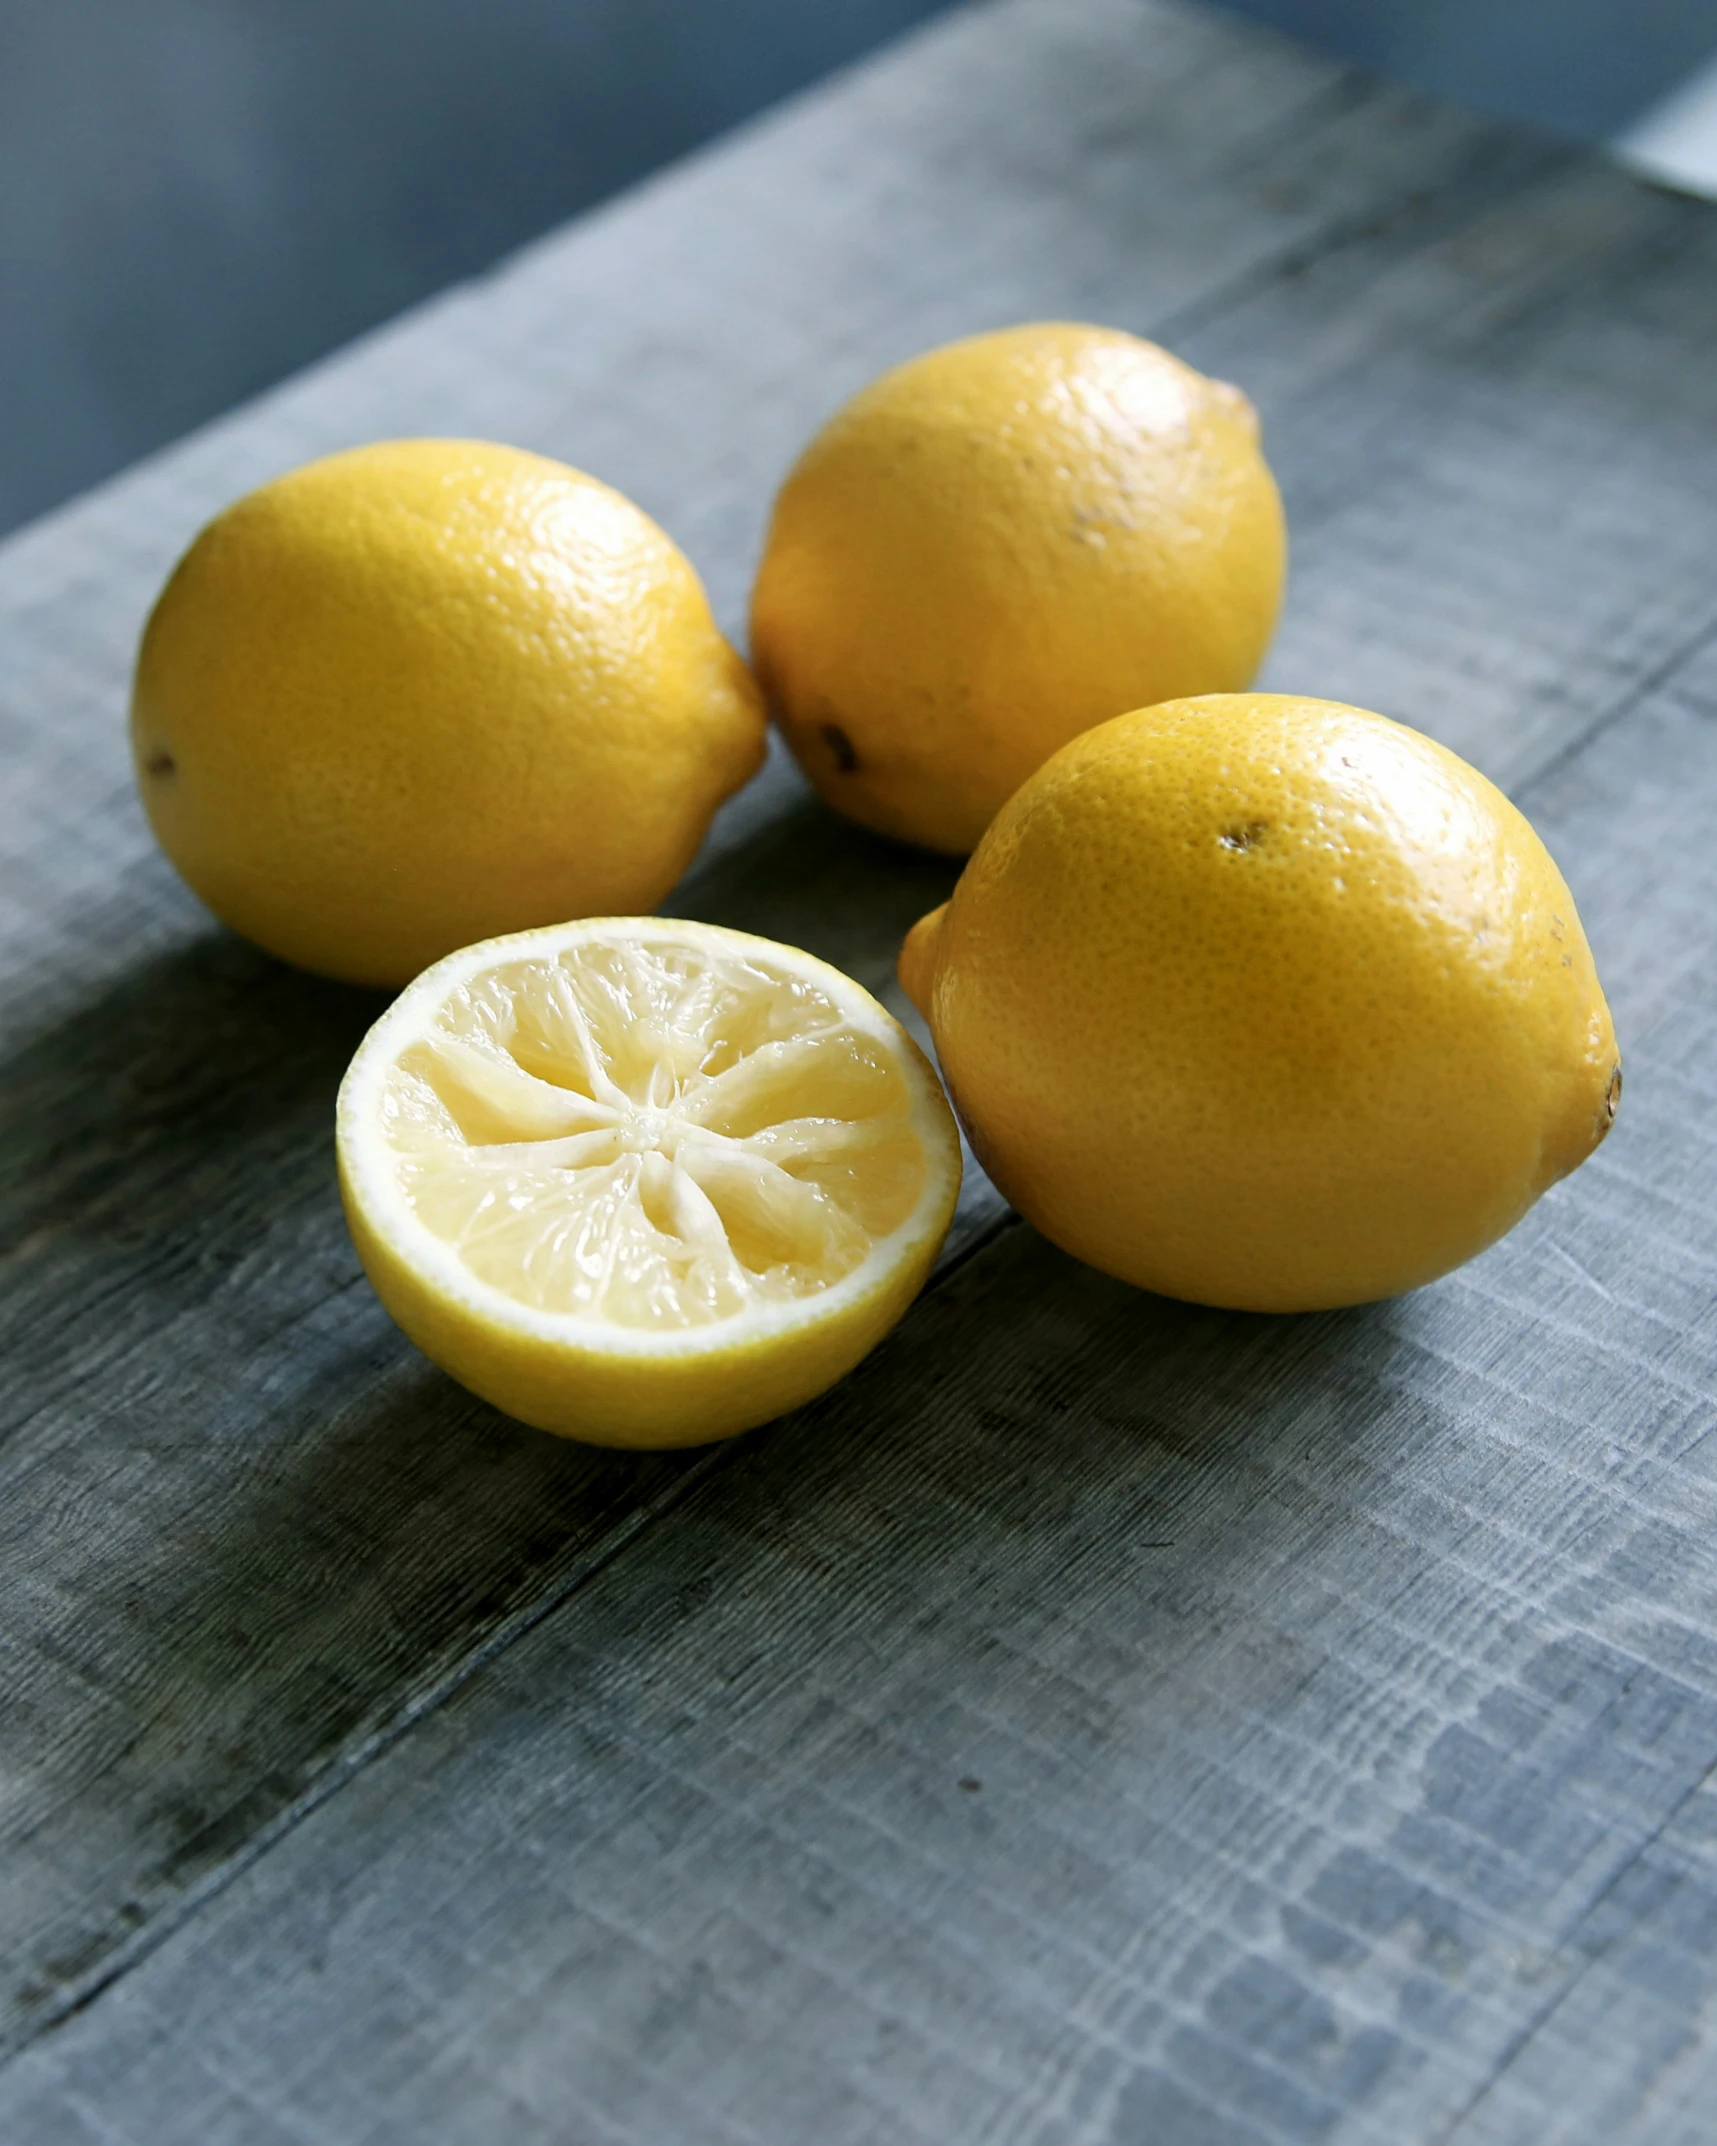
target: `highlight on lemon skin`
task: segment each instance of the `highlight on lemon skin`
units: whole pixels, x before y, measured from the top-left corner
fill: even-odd
[[[1065,1250],[1123,1279],[1177,1298],[1258,1311],[1319,1310],[1395,1295],[1441,1275],[1498,1239],[1607,1136],[1621,1096],[1621,1066],[1611,1019],[1570,891],[1530,823],[1482,775],[1431,739],[1365,710],[1288,695],[1200,697],[1133,712],[1087,732],[1052,758],[997,816],[946,904],[913,927],[900,958],[901,982],[932,1028],[943,1073],[980,1161],[1018,1211]]]
[[[507,1413],[545,1430],[609,1446],[678,1446],[734,1435],[815,1397],[853,1367],[899,1319],[928,1276],[951,1219],[961,1177],[958,1132],[934,1072],[894,1017],[852,980],[800,950],[714,926],[651,918],[588,920],[498,939],[451,955],[414,982],[360,1045],[339,1094],[337,1138],[342,1194],[358,1255],[388,1311],[431,1360]]]
[[[874,381],[842,407],[805,449],[778,495],[752,599],[751,650],[774,717],[811,782],[834,808],[882,834],[956,854],[969,851],[1002,803],[1051,753],[1090,725],[1151,701],[1247,686],[1266,652],[1281,601],[1287,543],[1281,505],[1246,395],[1131,334],[1087,324],[1050,321],[978,335],[920,355]]]
[[[136,669],[131,722],[138,785],[156,837],[189,886],[232,928],[294,965],[359,983],[399,986],[439,956],[485,937],[569,917],[653,909],[688,866],[718,806],[762,765],[767,729],[751,672],[718,631],[694,568],[663,531],[622,494],[561,462],[486,441],[418,439],[375,443],[304,465],[236,501],[200,533],[174,570],[146,626]]]

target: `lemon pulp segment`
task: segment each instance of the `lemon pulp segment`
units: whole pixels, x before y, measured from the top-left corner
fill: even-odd
[[[530,1422],[616,1442],[685,1442],[757,1421],[830,1383],[897,1317],[933,1261],[958,1190],[958,1139],[933,1074],[893,1018],[855,984],[807,955],[738,933],[652,920],[600,920],[519,935],[449,957],[408,990],[361,1048],[341,1096],[341,1166],[358,1245],[390,1310],[445,1368]],[[485,1359],[511,1353],[529,1391],[467,1359],[461,1328]],[[624,1385],[628,1365],[635,1390],[611,1407],[583,1387]],[[778,1400],[782,1354],[798,1360],[790,1400]],[[673,1403],[651,1389],[668,1373]]]

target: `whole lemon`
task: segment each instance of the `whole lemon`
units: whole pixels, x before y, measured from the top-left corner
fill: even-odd
[[[158,840],[190,885],[231,927],[296,965],[366,984],[398,985],[450,950],[489,936],[585,914],[651,910],[688,865],[718,804],[761,765],[766,729],[754,680],[717,629],[695,570],[666,535],[623,495],[563,464],[495,443],[421,439],[380,443],[312,462],[246,496],[202,530],[169,579],[144,632],[133,693],[132,734],[140,789]]]
[[[1430,1280],[1493,1242],[1601,1142],[1615,1114],[1621,1077],[1612,1023],[1567,885],[1526,819],[1476,770],[1428,738],[1380,716],[1330,702],[1250,694],[1186,699],[1118,717],[1067,745],[1002,809],[945,905],[916,925],[901,956],[902,983],[929,1020],[949,1084],[980,1160],[1023,1215],[1064,1249],[1127,1281],[1192,1301],[1265,1311],[1323,1308],[1388,1296]]]
[[[779,493],[754,593],[752,653],[773,712],[813,785],[840,811],[884,834],[954,853],[969,850],[1005,799],[1057,749],[1089,726],[1149,701],[1247,686],[1263,657],[1280,605],[1285,557],[1283,514],[1248,399],[1130,333],[1054,322],[981,335],[926,353],[881,377],[840,410],[808,447]]]

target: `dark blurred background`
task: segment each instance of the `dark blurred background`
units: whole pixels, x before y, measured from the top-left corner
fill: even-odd
[[[946,0],[0,0],[0,530],[41,511],[361,331],[935,12]],[[1595,140],[1615,134],[1717,53],[1717,0],[1230,0],[1243,11],[1413,86]]]
[[[1230,7],[1340,53],[1380,74],[1465,104],[1591,140],[1614,134],[1717,51],[1717,7],[1712,0],[1227,0]]]

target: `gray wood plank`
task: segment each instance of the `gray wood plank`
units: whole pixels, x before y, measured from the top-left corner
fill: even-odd
[[[1076,10],[1018,5],[955,25],[346,358],[7,548],[0,574],[3,716],[12,785],[0,823],[7,1392],[0,1483],[7,1770],[0,1826],[6,2032],[25,2036],[79,1997],[276,1825],[606,1554],[681,1483],[687,1463],[597,1460],[516,1432],[432,1377],[385,1325],[357,1277],[334,1206],[325,1130],[335,1080],[372,1004],[283,973],[209,930],[153,853],[129,791],[119,712],[141,610],[179,543],[221,498],[304,454],[382,430],[487,430],[566,454],[633,490],[689,542],[734,624],[771,483],[815,418],[876,365],[947,332],[1029,312],[1091,310],[1141,322],[1250,301],[1278,262],[1309,271],[1325,247],[1396,259],[1558,164],[1504,136],[1354,88],[1328,67],[1200,19],[1097,0]],[[736,808],[684,905],[798,939],[880,982],[906,922],[943,891],[937,871],[831,827],[779,768]]]
[[[1410,1299],[1343,1315],[1274,1321],[1180,1307],[1109,1284],[1016,1226],[980,1251],[835,1395],[735,1455],[85,2012],[0,2073],[0,2132],[86,2121],[106,2141],[275,2136],[322,2140],[903,2141],[1132,2146],[1689,2141],[1709,2137],[1717,1972],[1717,1090],[1717,642],[1524,794],[1575,873],[1632,1047],[1627,1110],[1605,1150],[1484,1260]]]
[[[15,2044],[75,2007],[343,1783],[355,1797],[372,1755],[562,1599],[653,1552],[660,1513],[751,1461],[615,1463],[548,1445],[465,1401],[399,1344],[357,1280],[333,1203],[325,1130],[334,1081],[372,1003],[280,972],[208,929],[150,852],[125,779],[118,716],[130,643],[152,584],[196,520],[239,486],[318,448],[389,429],[487,430],[568,455],[633,491],[689,544],[733,626],[772,481],[812,422],[878,364],[947,333],[1029,313],[1087,313],[1159,333],[1258,392],[1295,521],[1295,587],[1272,677],[1381,704],[1450,738],[1504,780],[1524,782],[1627,709],[1717,618],[1712,217],[1597,167],[1391,96],[1213,20],[1106,0],[979,10],[341,361],[0,554],[0,716],[16,781],[0,823],[0,1001],[8,1387],[1,1442],[0,1893]],[[941,892],[940,869],[836,829],[779,768],[732,812],[682,906],[805,942],[878,982],[906,923]],[[1686,975],[1706,959],[1703,888],[1638,829],[1626,867],[1678,923]],[[265,2106],[212,2078],[199,2133],[275,2136],[288,2098],[273,2079]],[[1629,935],[1634,879],[1618,877],[1617,946],[1638,977],[1671,973]],[[67,2126],[76,2103],[52,2087],[29,2121]],[[472,2121],[499,2122],[499,2077],[483,2074]],[[994,1215],[979,1186],[966,1231]]]

